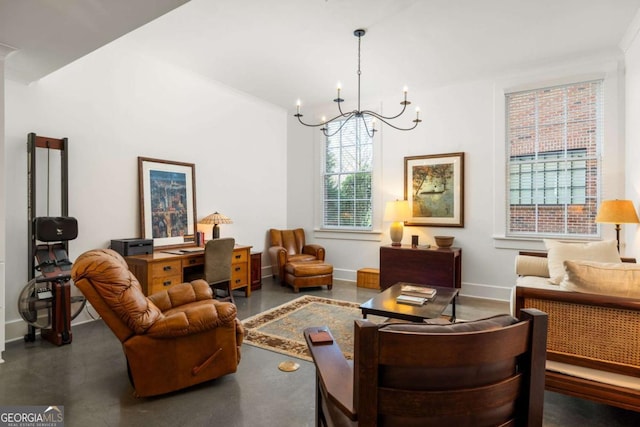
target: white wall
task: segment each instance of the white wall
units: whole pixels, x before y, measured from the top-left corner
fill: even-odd
[[[6,211],[5,190],[8,176],[6,174],[5,149],[5,102],[0,103],[0,162],[2,173],[0,173],[0,363],[4,362],[2,355],[5,348],[5,332],[6,294],[5,289],[6,285],[5,274],[6,238],[5,230],[6,218]],[[5,59],[14,49],[0,43],[0,100],[4,100],[5,86],[4,71],[5,63]]]
[[[637,163],[640,158],[640,123],[637,119],[640,115],[640,37],[638,36],[640,27],[640,11],[630,29],[630,43],[626,50],[625,58],[626,66],[626,115],[628,119],[626,123],[626,156],[625,160],[626,166],[626,198],[632,200],[636,209],[640,214],[640,168],[637,167]],[[640,226],[632,224],[622,225],[627,244],[626,255],[640,257]]]
[[[507,300],[515,282],[514,259],[523,242],[512,242],[508,247],[494,239],[496,232],[494,221],[498,209],[503,209],[504,203],[496,203],[500,196],[503,200],[504,184],[498,188],[494,185],[495,177],[504,177],[504,155],[496,157],[495,152],[504,153],[504,139],[497,116],[503,108],[504,98],[496,89],[499,83],[514,78],[534,84],[574,75],[580,76],[593,69],[608,70],[607,83],[612,89],[607,96],[605,126],[612,138],[606,138],[605,154],[617,164],[623,144],[622,133],[622,103],[616,99],[624,85],[619,83],[617,63],[609,56],[571,64],[563,64],[498,76],[494,79],[473,81],[411,94],[410,99],[421,108],[422,123],[414,131],[402,132],[382,126],[382,132],[376,135],[377,143],[382,143],[382,186],[378,190],[384,202],[404,197],[404,156],[465,152],[465,175],[464,228],[422,227],[405,227],[403,243],[409,244],[412,234],[418,234],[421,242],[434,244],[433,236],[443,234],[455,236],[454,246],[462,247],[462,294]],[[290,226],[300,226],[312,231],[318,223],[314,218],[314,185],[319,185],[320,170],[318,163],[321,140],[319,131],[300,126],[289,112],[289,165],[288,218]],[[336,277],[354,280],[358,268],[379,266],[379,246],[390,243],[388,228],[390,223],[383,223],[376,237],[346,234],[336,238],[337,233],[328,234],[319,232],[312,233],[314,240],[327,248],[327,259],[334,264]],[[622,187],[624,180],[623,167],[606,173],[607,184],[602,187]],[[393,110],[398,103],[398,99],[385,99],[382,104]],[[330,118],[335,107],[327,106],[325,111],[314,111],[318,115],[323,114]],[[603,230],[603,238],[615,238],[612,228]],[[311,122],[313,114],[305,113]],[[382,217],[382,212],[373,215]],[[605,160],[605,166],[612,162]]]
[[[70,259],[91,248],[107,247],[111,239],[140,236],[137,156],[195,163],[198,219],[218,210],[233,219],[233,224],[221,226],[221,236],[233,236],[238,243],[252,245],[254,250],[263,251],[268,227],[286,223],[286,193],[278,189],[286,187],[286,118],[283,110],[180,68],[143,56],[124,37],[30,86],[7,81],[6,94],[6,176],[11,178],[6,190],[6,239],[12,249],[6,254],[7,339],[22,337],[27,330],[16,308],[19,294],[27,279],[27,174],[26,141],[28,132],[55,138],[69,137],[69,214],[79,220],[79,237],[70,243]],[[38,165],[40,173],[45,173],[45,162]],[[263,266],[268,264],[265,252]]]

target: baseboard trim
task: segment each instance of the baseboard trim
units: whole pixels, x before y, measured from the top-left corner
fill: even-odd
[[[460,294],[466,296],[503,301],[510,301],[512,290],[513,289],[494,285],[480,284],[463,282]],[[357,271],[342,269],[338,269],[334,268],[334,279],[355,283],[357,280]]]
[[[6,341],[8,343],[23,340],[28,331],[28,324],[22,319],[17,319],[5,323]],[[98,314],[91,315],[90,310],[96,313],[88,302],[82,311],[72,322],[72,327],[78,325],[99,319]],[[36,339],[39,339],[40,330],[36,328]]]

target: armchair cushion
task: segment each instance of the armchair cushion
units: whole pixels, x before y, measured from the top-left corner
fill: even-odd
[[[564,264],[566,271],[566,277],[560,285],[569,290],[595,294],[615,296],[635,298],[640,298],[640,265],[633,263],[604,263],[592,261],[565,261]]]
[[[166,290],[160,291],[147,297],[163,312],[172,308],[196,301],[212,299],[212,290],[206,281],[200,279],[188,283],[184,283],[173,286]]]
[[[548,264],[550,275],[550,281],[554,284],[558,285],[562,282],[565,272],[563,262],[567,260],[578,260],[621,263],[621,260],[617,248],[617,244],[616,240],[582,243],[567,243],[549,239],[543,239],[548,252]]]
[[[154,324],[162,315],[161,310],[143,294],[139,283],[130,272],[126,263],[122,257],[114,251],[108,250],[96,250],[84,254],[81,262],[74,263],[72,274],[74,281],[78,282],[83,279],[91,280],[93,287],[116,315],[133,331],[137,334],[142,334]]]

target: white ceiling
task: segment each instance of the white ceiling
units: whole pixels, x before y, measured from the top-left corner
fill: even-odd
[[[31,83],[56,70],[187,2],[187,0],[0,0],[0,43],[16,49],[6,60],[5,72],[8,79]]]
[[[640,6],[639,0],[231,0],[192,0],[131,33],[127,38],[132,47],[284,108],[291,108],[299,97],[305,105],[331,101],[335,96],[336,82],[341,81],[346,102],[355,101],[357,58],[357,40],[352,31],[362,27],[368,31],[362,40],[362,92],[385,96],[397,93],[399,99],[404,85],[412,89],[425,89],[529,67],[533,65],[602,54],[620,54],[619,45]],[[114,39],[145,21],[149,21],[185,1],[175,0],[0,0],[0,42],[20,49],[6,59],[7,77],[29,81],[36,79]]]

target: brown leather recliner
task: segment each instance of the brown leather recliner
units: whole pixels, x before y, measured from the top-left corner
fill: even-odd
[[[325,257],[325,249],[321,245],[305,243],[305,234],[302,228],[287,230],[270,229],[269,233],[270,237],[270,247],[268,249],[272,264],[273,277],[278,277],[280,281],[284,281],[285,275],[284,271],[285,265],[289,262],[320,261],[324,261]]]
[[[77,258],[72,269],[72,277],[76,285],[122,343],[129,370],[129,377],[138,397],[153,396],[177,390],[235,372],[240,359],[240,347],[244,337],[242,325],[236,317],[236,306],[230,303],[213,300],[211,288],[203,279],[177,285],[147,297],[143,294],[139,282],[129,270],[125,260],[115,251],[107,249],[98,249],[86,252]]]

